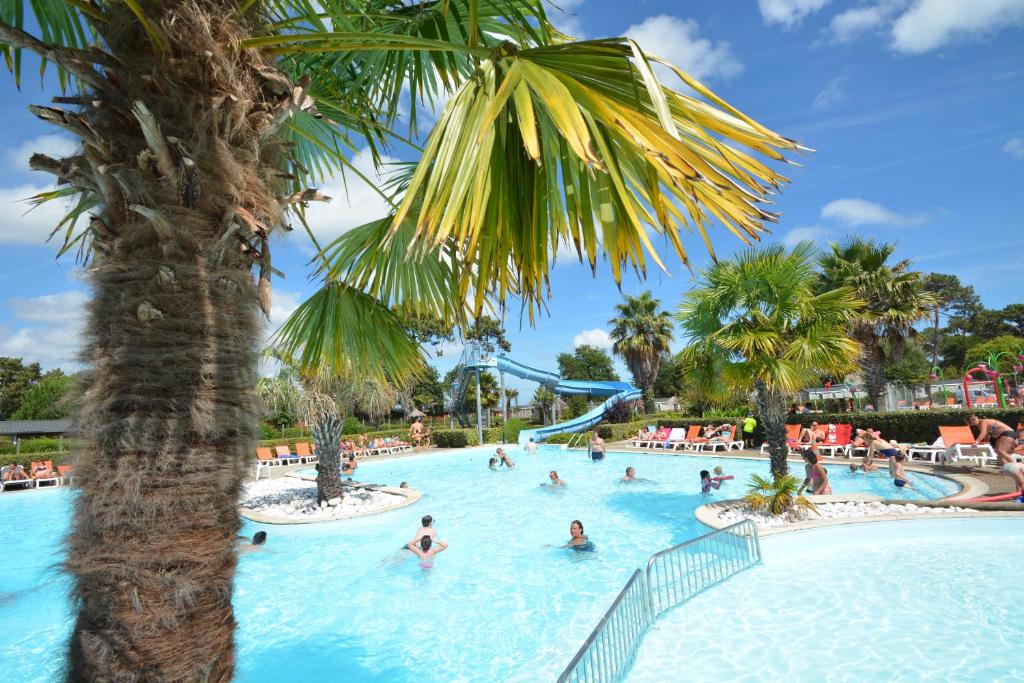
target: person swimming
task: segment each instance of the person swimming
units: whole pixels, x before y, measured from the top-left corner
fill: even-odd
[[[489,460],[488,467],[493,471],[497,471],[498,461],[496,457],[491,457]]]
[[[261,549],[265,543],[267,538],[267,532],[263,531],[258,531],[253,536],[250,542],[241,544],[239,549],[240,553],[250,553]]]
[[[634,467],[627,467],[625,472],[625,476],[619,481],[624,482],[630,482],[636,480],[636,475]]]
[[[542,486],[550,486],[555,487],[564,486],[567,484],[559,478],[558,472],[552,469],[549,474],[550,483],[546,484],[542,484]]]
[[[577,520],[572,520],[570,527],[570,532],[571,536],[570,540],[564,547],[573,549],[577,552],[592,552],[596,549],[594,545],[584,533],[584,529],[581,521]]]
[[[422,569],[429,569],[433,567],[433,558],[448,547],[446,543],[440,540],[435,541],[430,535],[424,535],[420,539],[418,544],[414,543],[409,543],[406,547],[417,555],[421,559],[419,564]]]
[[[701,483],[701,490],[702,494],[709,494],[712,488],[718,490],[721,486],[723,481],[731,480],[735,477],[731,476],[716,476],[712,477],[710,472],[706,470],[702,470],[700,473]]]

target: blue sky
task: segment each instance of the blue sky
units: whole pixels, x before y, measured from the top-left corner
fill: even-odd
[[[919,270],[955,273],[976,288],[989,308],[1023,300],[1024,219],[1024,0],[732,0],[725,2],[562,0],[557,4],[573,14],[552,13],[561,28],[582,38],[630,34],[648,51],[664,57],[703,80],[727,100],[770,127],[818,151],[797,159],[804,167],[787,169],[792,181],[776,202],[783,216],[769,240],[813,239],[822,244],[851,232],[898,242],[899,256],[913,259]],[[51,179],[27,170],[29,153],[71,151],[70,142],[26,113],[25,105],[46,102],[53,92],[28,75],[20,93],[9,78],[0,79],[0,168],[0,355],[20,356],[47,366],[73,367],[85,290],[76,273],[73,256],[55,260],[56,247],[42,243],[59,216],[56,206],[25,214],[24,198],[47,188]],[[553,370],[557,354],[583,342],[607,347],[607,322],[620,295],[605,264],[594,279],[586,266],[561,259],[553,272],[551,312],[530,329],[512,310],[506,322],[516,359]],[[379,200],[364,187],[350,183],[348,200],[339,181],[325,188],[336,200],[311,212],[319,236],[330,236],[384,214]],[[314,286],[306,278],[309,247],[300,238],[284,237],[277,240],[274,264],[289,276],[276,284],[272,324],[278,324]],[[645,283],[630,275],[621,285],[631,295],[649,287],[671,310],[691,284],[690,273],[668,257],[669,273],[651,272]],[[743,246],[722,228],[713,232],[717,251],[724,256]],[[699,237],[684,239],[697,267],[707,262]],[[434,361],[443,373],[455,362],[457,348]],[[520,385],[524,400],[533,394],[533,385]],[[369,170],[367,158],[361,154],[356,163]]]

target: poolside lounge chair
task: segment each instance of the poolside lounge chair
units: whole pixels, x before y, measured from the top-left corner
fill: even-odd
[[[842,424],[828,424],[826,427],[826,436],[825,441],[817,446],[819,453],[833,457],[844,456],[848,455],[852,432],[852,425],[844,423]]]
[[[671,429],[667,427],[662,427],[657,429],[655,433],[647,440],[639,442],[639,447],[655,448],[663,444],[668,438],[671,432]]]
[[[737,429],[737,425],[730,425],[730,433],[722,440],[714,440],[699,444],[699,450],[703,452],[715,452],[721,449],[722,451],[737,450],[742,450],[744,446],[743,440],[736,440],[735,436]]]
[[[273,466],[278,466],[283,464],[281,460],[277,458],[269,447],[258,447],[256,450],[256,457],[257,461],[260,465],[268,467]]]
[[[276,457],[284,464],[294,464],[303,462],[303,459],[299,456],[292,453],[288,445],[280,445],[275,447]]]
[[[314,463],[318,461],[317,456],[312,453],[311,447],[308,442],[298,442],[296,445],[296,455],[300,458],[302,462],[310,463]]]
[[[952,462],[962,459],[970,459],[975,461],[979,466],[983,466],[986,460],[997,461],[996,455],[991,445],[987,443],[975,446],[975,438],[970,428],[964,424],[960,426],[940,426],[939,430],[946,447],[943,456],[948,460]]]
[[[663,442],[662,446],[666,449],[670,449],[675,450],[686,442],[687,432],[684,428],[672,428],[667,439]]]
[[[57,470],[61,480],[61,485],[68,485],[73,482],[75,475],[71,465],[58,465]]]
[[[0,491],[3,491],[9,488],[29,488],[34,486],[34,481],[30,479],[20,479],[6,482],[0,482]]]
[[[799,424],[785,424],[786,434],[786,441],[788,449],[787,455],[791,455],[797,452],[800,432],[803,427]],[[769,454],[769,444],[766,442],[761,445],[760,450],[761,454]]]
[[[703,427],[698,424],[696,425],[692,425],[688,428],[685,439],[677,446],[678,449],[695,451],[699,450],[699,444],[706,441],[701,435]]]
[[[34,487],[40,488],[45,482],[56,486],[60,486],[60,479],[54,470],[52,465],[52,461],[32,461],[30,467],[30,472],[33,476]],[[40,466],[45,468],[53,474],[47,476],[34,477],[35,470]]]

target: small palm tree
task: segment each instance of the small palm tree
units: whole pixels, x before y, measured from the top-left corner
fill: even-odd
[[[876,407],[880,406],[885,385],[884,369],[887,362],[899,363],[917,322],[926,319],[934,309],[937,300],[925,289],[922,274],[912,270],[908,259],[889,265],[888,260],[895,250],[895,244],[852,236],[839,243],[831,243],[830,249],[820,257],[821,291],[848,286],[865,305],[850,323],[850,335],[861,344],[862,351],[859,362],[869,400]]]
[[[546,424],[548,418],[551,414],[551,408],[556,398],[555,394],[549,389],[543,386],[539,386],[535,391],[533,398],[533,402],[535,406],[539,411],[542,424]]]
[[[654,298],[648,290],[635,297],[627,295],[622,303],[616,305],[616,317],[608,321],[612,328],[610,336],[613,341],[613,353],[622,357],[643,394],[645,413],[655,413],[653,388],[663,356],[669,352],[669,345],[673,339],[671,314],[660,309],[660,301]]]
[[[505,389],[505,408],[507,413],[510,413],[513,409],[518,407],[519,390],[511,388]]]
[[[792,475],[775,477],[770,481],[756,474],[752,474],[747,493],[742,500],[754,511],[764,511],[775,516],[791,511],[809,510],[817,512],[815,504],[800,493],[800,479]]]
[[[721,380],[745,392],[754,391],[771,455],[771,471],[776,478],[788,474],[784,418],[786,395],[799,389],[823,373],[845,372],[852,367],[860,346],[847,335],[847,327],[862,305],[848,287],[815,294],[818,277],[814,267],[815,253],[812,244],[804,242],[788,253],[782,245],[772,245],[760,250],[745,250],[729,261],[720,261],[701,273],[695,288],[689,292],[677,311],[677,319],[690,344],[682,353],[689,362],[721,358]]]

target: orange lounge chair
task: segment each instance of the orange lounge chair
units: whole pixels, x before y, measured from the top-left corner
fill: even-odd
[[[72,482],[75,476],[71,465],[58,465],[57,470],[61,480],[62,485]]]
[[[848,454],[852,433],[852,424],[828,424],[826,427],[826,437],[824,442],[818,445],[818,452],[829,455],[835,457]]]
[[[298,442],[296,445],[296,455],[298,455],[303,462],[310,463],[317,462],[318,458],[312,453],[310,444],[307,442]]]
[[[982,467],[987,460],[997,461],[996,455],[991,445],[987,443],[975,446],[975,438],[969,426],[962,425],[958,426],[939,426],[939,432],[942,437],[945,450],[941,457],[952,462],[962,459],[970,459]]]
[[[263,466],[272,466],[281,465],[282,463],[279,459],[275,457],[272,451],[269,447],[258,447],[256,450],[257,463]]]
[[[288,445],[280,445],[275,447],[276,457],[284,464],[293,464],[302,462],[302,458],[299,456],[292,453]]]
[[[700,444],[707,441],[701,436],[702,430],[702,426],[698,424],[689,426],[685,438],[679,447],[684,450],[690,450],[699,451]]]
[[[787,455],[791,455],[797,452],[799,437],[802,425],[798,424],[785,424],[786,434],[786,441],[788,449]],[[766,442],[761,445],[760,450],[761,454],[769,454],[769,444]]]

